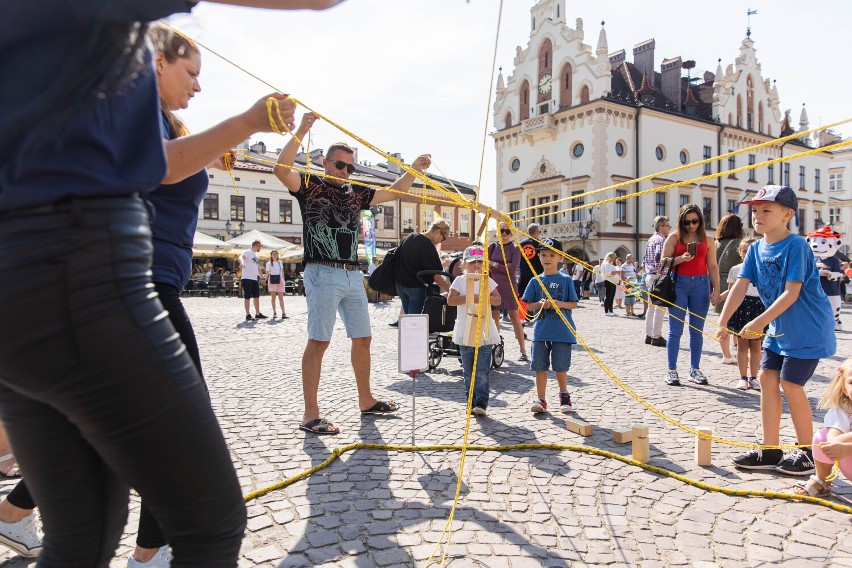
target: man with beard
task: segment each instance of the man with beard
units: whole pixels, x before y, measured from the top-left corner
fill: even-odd
[[[348,336],[352,341],[351,360],[358,390],[359,407],[363,415],[396,412],[397,404],[377,400],[370,390],[370,353],[371,333],[367,302],[357,253],[360,213],[372,205],[396,199],[390,191],[379,191],[345,181],[356,171],[354,149],[343,143],[332,143],[322,161],[325,174],[336,179],[298,173],[290,168],[294,163],[300,144],[318,118],[312,113],[305,113],[297,130],[281,152],[274,173],[298,201],[302,215],[305,271],[304,281],[308,312],[308,340],[302,359],[302,376],[305,410],[299,429],[315,434],[338,434],[339,428],[321,416],[317,399],[323,356],[330,343],[337,313],[341,315]],[[409,190],[415,178],[412,173],[406,173],[391,185],[389,189],[404,192]],[[430,155],[420,155],[412,164],[412,168],[423,171],[431,165]]]

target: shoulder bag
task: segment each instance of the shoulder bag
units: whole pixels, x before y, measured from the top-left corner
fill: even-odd
[[[674,258],[664,258],[658,270],[662,273],[666,268],[666,263],[669,262],[669,271],[665,276],[654,279],[651,283],[648,289],[650,300],[653,305],[667,307],[674,304],[676,299],[675,290],[675,284],[678,268],[672,269],[674,262]]]
[[[396,296],[395,261],[395,256],[398,246],[387,251],[381,265],[378,266],[368,278],[368,284],[371,289],[386,295],[392,296]]]

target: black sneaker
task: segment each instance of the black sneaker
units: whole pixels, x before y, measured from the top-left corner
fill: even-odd
[[[657,338],[653,338],[651,344],[652,346],[665,347],[666,347],[667,343],[665,338],[661,337]]]
[[[261,313],[257,313],[255,316],[255,319],[268,319],[267,316],[266,316]]]
[[[783,458],[783,452],[778,449],[760,450],[762,449],[753,449],[733,459],[734,465],[742,469],[757,470],[775,470]]]
[[[783,459],[774,469],[779,472],[791,475],[806,476],[815,473],[815,466],[811,450],[807,448],[797,448],[788,453]]]
[[[246,315],[246,316],[245,320],[248,321],[253,321],[253,319],[251,315]]]
[[[653,339],[651,336],[646,335],[645,341],[645,345],[646,344],[650,345],[652,343]]]

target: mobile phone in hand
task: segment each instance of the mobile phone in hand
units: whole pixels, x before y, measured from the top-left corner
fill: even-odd
[[[697,251],[697,243],[695,242],[691,242],[687,244],[687,251],[690,255],[694,257],[696,255]]]

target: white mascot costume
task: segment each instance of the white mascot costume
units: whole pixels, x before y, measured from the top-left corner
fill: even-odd
[[[841,234],[832,230],[830,226],[825,226],[821,229],[807,234],[807,241],[817,259],[817,266],[819,270],[822,287],[828,296],[835,315],[835,330],[842,330],[842,324],[840,318],[841,297],[840,292],[840,283],[843,278],[840,261],[834,256],[841,244]]]

